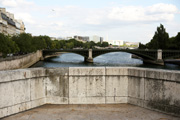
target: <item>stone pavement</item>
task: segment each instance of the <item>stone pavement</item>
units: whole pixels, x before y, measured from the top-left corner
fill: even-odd
[[[180,120],[180,117],[177,117],[150,110],[136,106],[128,104],[114,104],[106,105],[108,104],[104,105],[44,105],[40,107],[27,111],[17,114],[1,119],[4,120]]]

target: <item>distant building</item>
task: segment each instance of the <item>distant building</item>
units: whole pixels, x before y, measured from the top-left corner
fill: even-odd
[[[0,8],[0,33],[4,33],[6,35],[14,35],[19,34],[25,32],[25,28],[24,23],[20,20],[14,19],[14,14],[8,12],[7,13],[5,8]]]
[[[125,42],[125,45],[131,47],[139,47],[139,42]]]
[[[124,45],[124,41],[122,40],[112,40],[108,41],[109,44],[119,46],[123,46]]]
[[[90,41],[94,41],[95,43],[102,42],[103,42],[103,37],[100,37],[96,35],[95,35],[91,37],[90,36]]]
[[[75,39],[82,42],[88,42],[89,41],[89,37],[87,36],[74,36],[74,40]]]

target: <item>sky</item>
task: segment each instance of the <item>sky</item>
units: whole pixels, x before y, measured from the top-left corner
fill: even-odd
[[[132,42],[138,42],[145,43],[149,42],[152,38],[157,28],[161,24],[163,24],[170,37],[175,36],[180,32],[180,0],[116,0],[54,0],[0,0],[0,7],[5,8],[9,12],[13,13],[16,19],[21,19],[24,21],[27,33],[30,33],[35,36],[38,35],[47,35],[51,37],[67,37],[76,35],[83,36],[90,36],[97,35],[102,37],[106,40],[122,40]]]

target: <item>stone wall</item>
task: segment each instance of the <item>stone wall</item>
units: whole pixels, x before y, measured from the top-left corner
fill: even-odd
[[[40,60],[42,56],[42,51],[36,51],[38,52],[27,54],[28,55],[18,56],[11,57],[0,59],[0,70],[10,70],[14,69],[27,68],[31,66]]]
[[[180,115],[180,94],[179,96],[180,90],[180,71],[157,70],[155,69],[143,69],[129,68],[128,71],[128,97],[128,103],[151,109],[173,114]]]
[[[89,68],[84,67],[78,68],[73,67],[71,68],[35,68],[25,69],[6,71],[0,71],[0,118],[10,115],[33,108],[45,104],[109,104],[128,103],[140,106],[146,108],[160,111],[172,114],[179,115],[180,113],[180,98],[179,94],[180,88],[180,71],[173,71],[159,70],[138,68],[118,67],[93,67],[95,68],[87,67]]]

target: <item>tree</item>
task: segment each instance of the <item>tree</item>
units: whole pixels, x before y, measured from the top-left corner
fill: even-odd
[[[33,36],[32,43],[32,44],[35,50],[41,50],[46,48],[47,46],[45,40],[40,36],[35,36],[34,38]]]
[[[109,43],[107,42],[103,42],[101,46],[102,47],[108,47],[109,45]]]
[[[141,43],[139,45],[139,49],[146,49],[146,45],[145,45]]]
[[[180,33],[179,31],[177,35],[174,39],[174,44],[176,45],[176,49],[180,50]]]
[[[3,55],[4,58],[5,56],[6,58],[7,54],[11,53],[15,53],[19,51],[19,49],[16,43],[10,39],[11,38],[1,33],[0,34],[0,51]]]
[[[68,43],[66,43],[66,48],[70,49],[74,48],[74,43],[72,42]]]
[[[20,49],[20,52],[23,53],[27,53],[34,52],[36,50],[32,43],[32,38],[31,34],[23,33],[22,34],[15,36],[12,37],[12,40],[16,42],[16,43]]]
[[[158,26],[157,29],[157,30],[154,35],[152,39],[148,44],[147,42],[147,47],[150,49],[167,49],[168,48],[169,36],[164,27],[161,23],[159,28]]]

